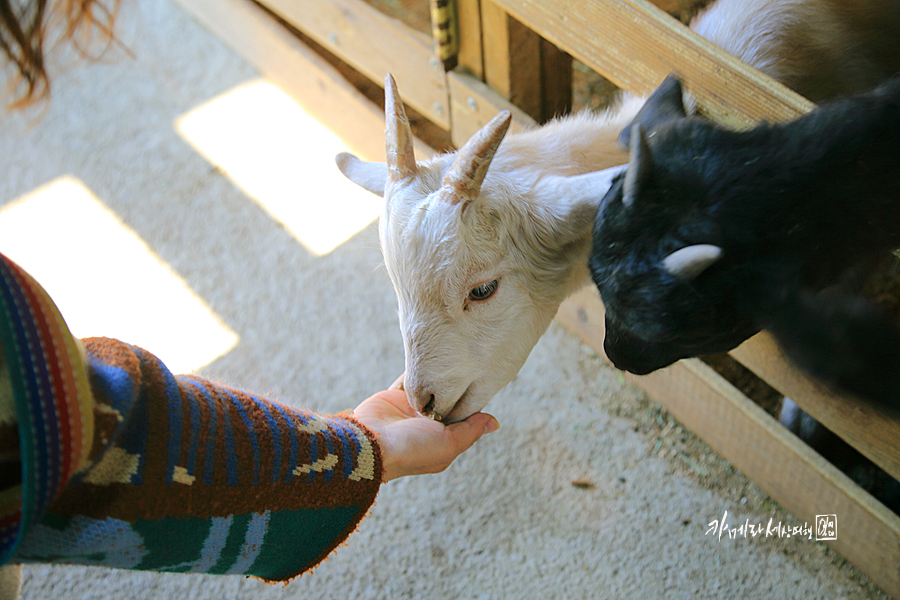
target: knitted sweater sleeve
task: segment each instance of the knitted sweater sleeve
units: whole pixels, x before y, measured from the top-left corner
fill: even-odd
[[[10,558],[13,562],[53,562],[163,571],[253,575],[268,581],[286,581],[314,567],[354,531],[373,503],[382,479],[381,454],[373,434],[349,415],[325,417],[286,406],[197,377],[172,375],[158,358],[139,348],[106,337],[83,340],[86,365],[89,412],[73,410],[37,410],[27,415],[28,402],[41,404],[39,393],[27,394],[29,373],[42,373],[34,355],[17,361],[15,337],[6,337],[2,346],[14,385],[16,411],[6,410],[8,423],[15,423],[20,442],[21,490],[20,528]],[[80,447],[64,470],[50,459],[74,444]],[[84,431],[87,439],[74,443]],[[53,440],[46,449],[41,439]]]

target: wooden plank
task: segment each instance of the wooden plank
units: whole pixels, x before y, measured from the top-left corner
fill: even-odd
[[[384,114],[369,102],[320,57],[292,36],[274,19],[252,3],[242,0],[176,0],[205,26],[258,69],[264,75],[282,88],[319,120],[328,124],[343,138],[350,136],[358,140],[354,151],[373,160],[384,160]]]
[[[441,63],[434,54],[431,37],[415,30],[397,20],[387,16],[360,0],[264,0],[260,3],[375,82],[382,83],[386,73],[391,72],[397,81],[405,102],[439,126],[449,131],[450,126],[446,79]]]
[[[697,96],[699,107],[715,120],[738,128],[761,120],[780,121],[789,120],[810,110],[812,103],[717,47],[645,0],[548,0],[544,3],[525,0],[494,0],[507,12],[542,36],[623,88],[639,93],[649,93],[671,72],[677,72],[684,80],[688,89]]]
[[[555,117],[570,113],[572,108],[573,89],[573,72],[572,59],[570,55],[562,51],[550,42],[541,38],[540,43],[541,97],[542,106],[541,123],[547,122]]]
[[[685,13],[690,13],[695,6],[709,4],[711,0],[650,0],[652,4],[667,13],[675,16],[679,16]]]
[[[511,17],[495,3],[485,0],[481,3],[483,31],[490,33],[483,38],[485,82],[502,96],[520,108],[538,122],[542,119],[540,56],[540,37],[532,31]]]
[[[512,121],[509,132],[516,133],[536,125],[535,121],[523,111],[498,94],[487,85],[475,77],[458,71],[448,73],[448,82],[450,91],[452,123],[451,140],[454,145],[459,147],[501,110],[510,110],[512,114]]]
[[[334,68],[290,33],[270,15],[251,2],[243,0],[175,0],[184,8],[267,77],[295,99],[304,109],[346,141],[354,153],[367,160],[385,160],[384,123],[383,112],[346,81]],[[416,155],[421,158],[431,156],[435,152],[421,141],[416,139]]]
[[[802,408],[894,477],[900,479],[900,418],[854,398],[839,395],[812,381],[786,361],[777,343],[769,333],[763,332],[747,341],[731,352],[732,356],[754,372],[764,374],[764,379],[773,387],[793,400]]]
[[[817,454],[705,364],[696,359],[688,359],[644,377],[628,376],[629,380],[639,386],[726,459],[800,520],[812,524],[818,514],[836,514],[839,527],[837,539],[827,542],[892,597],[900,599],[900,518],[859,488],[854,482]],[[566,327],[602,356],[604,332],[603,307],[595,288],[589,286],[563,303],[556,318]]]
[[[543,123],[558,115],[568,112],[571,107],[572,84],[571,57],[566,54],[512,17],[496,4],[488,0],[481,2],[482,28],[491,35],[483,35],[484,68],[485,82],[502,96],[520,108],[539,123]]]
[[[480,0],[456,0],[457,16],[459,26],[460,46],[458,58],[460,66],[478,79],[484,80],[484,72],[481,17],[481,5]]]

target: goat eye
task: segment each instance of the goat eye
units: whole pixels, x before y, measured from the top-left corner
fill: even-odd
[[[487,299],[494,294],[498,287],[498,280],[494,280],[480,285],[472,289],[469,293],[469,300],[474,301],[482,301]]]

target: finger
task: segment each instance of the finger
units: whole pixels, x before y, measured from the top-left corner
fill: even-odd
[[[458,454],[462,453],[469,448],[486,433],[490,433],[499,429],[499,422],[492,415],[485,413],[476,413],[468,418],[464,421],[448,425],[446,429]]]
[[[400,412],[405,418],[410,418],[419,416],[417,412],[410,406],[405,392],[395,388],[379,392],[373,396],[373,398],[390,405],[396,410]]]
[[[492,415],[487,413],[479,412],[468,417],[463,423],[471,423],[475,427],[480,426],[485,428],[487,433],[495,431],[500,427],[498,420]]]
[[[388,389],[393,390],[393,389],[404,390],[403,384],[404,382],[405,372],[399,376],[391,385]]]

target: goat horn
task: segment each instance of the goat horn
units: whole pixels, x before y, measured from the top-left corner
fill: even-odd
[[[633,206],[635,199],[640,191],[640,187],[650,175],[653,166],[652,155],[646,137],[640,124],[634,124],[631,129],[629,166],[626,172],[623,187],[623,204],[627,207]]]
[[[442,180],[441,197],[454,204],[474,200],[478,195],[490,164],[511,123],[511,113],[507,110],[503,110],[471,137],[458,152],[456,158]]]
[[[386,153],[388,169],[388,180],[393,181],[399,181],[413,176],[418,172],[413,147],[413,139],[408,119],[393,76],[389,72],[385,78],[385,108],[386,130]]]
[[[706,244],[698,244],[682,248],[670,254],[662,261],[664,269],[672,275],[683,280],[693,280],[722,257],[722,249],[718,246]]]

